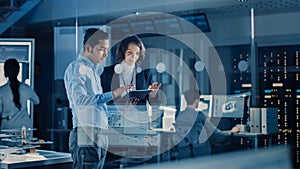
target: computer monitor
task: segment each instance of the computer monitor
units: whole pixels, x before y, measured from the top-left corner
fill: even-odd
[[[213,95],[201,95],[199,101],[198,106],[196,110],[199,111],[200,111],[206,115],[206,116],[211,117],[212,117],[213,100]]]
[[[243,118],[246,110],[247,110],[246,105],[247,107],[246,100],[247,97],[240,95],[214,95],[213,98],[213,104],[212,113],[212,117],[216,117],[235,118]]]
[[[109,105],[107,106],[108,110],[108,121],[109,127],[116,128],[123,128],[123,133],[126,134],[146,134],[148,130],[149,124],[149,119],[148,112],[145,105],[131,105],[133,106],[127,105]]]
[[[147,110],[142,110],[144,109],[142,108],[146,106],[140,106],[143,107],[140,109],[138,105],[135,105],[129,110],[125,108],[126,109],[121,110],[123,114],[124,122],[123,120],[124,126],[123,130],[124,134],[146,134],[148,130],[149,120],[148,114]]]
[[[195,30],[194,26],[195,26],[201,30],[203,32],[209,32],[211,31],[206,14],[204,13],[197,13],[199,14],[185,15],[181,15],[180,17],[181,25],[180,23],[183,33],[190,33],[195,32]],[[192,23],[193,24],[186,24],[185,21]]]

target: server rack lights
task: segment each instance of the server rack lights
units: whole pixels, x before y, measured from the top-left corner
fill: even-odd
[[[272,145],[285,145],[291,147],[294,166],[300,166],[300,126],[299,121],[300,100],[299,57],[300,45],[290,45],[286,46],[262,46],[258,47],[259,77],[259,81],[260,99],[259,103],[260,107],[273,107],[278,108],[278,126],[279,132],[276,138],[272,138]],[[222,61],[228,82],[228,93],[239,93],[251,91],[251,70],[250,72],[251,65],[250,60],[251,56],[249,43],[244,45],[220,46],[216,48]],[[241,137],[240,143],[242,147],[247,148],[252,145],[251,141]],[[267,147],[267,139],[259,141],[259,146]]]
[[[300,134],[299,130],[300,128],[299,123],[300,91],[299,68],[299,55],[300,45],[291,45],[289,46],[284,46],[262,47],[258,50],[260,60],[259,61],[260,70],[261,94],[260,96],[263,107],[278,107],[278,124],[279,132],[277,138],[277,144],[290,145],[292,148],[292,154],[294,166],[299,166],[300,162],[300,149],[299,145],[300,137],[299,139]]]

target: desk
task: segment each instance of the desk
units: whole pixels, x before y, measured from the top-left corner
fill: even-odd
[[[146,165],[138,166],[139,169],[213,169],[217,168],[228,169],[249,169],[253,168],[268,169],[288,169],[292,168],[290,157],[289,158],[290,151],[288,147],[282,146],[278,147],[275,146],[269,149],[261,149],[256,151],[252,150],[248,151],[238,151],[226,153],[216,154],[209,156],[204,156],[187,159],[183,159],[177,162],[172,161],[161,163],[150,164]],[[135,167],[131,169],[137,169],[136,165]]]
[[[253,145],[255,150],[259,149],[258,148],[258,144],[259,138],[267,138],[268,140],[268,145],[266,146],[271,147],[272,145],[272,136],[277,134],[274,133],[272,134],[253,133],[247,132],[243,132],[241,133],[234,133],[233,136],[237,137],[241,137],[253,140],[254,141],[254,145]]]
[[[69,153],[56,152],[52,151],[41,150],[37,150],[36,153],[29,153],[21,155],[13,154],[14,151],[15,153],[16,148],[12,147],[4,148],[1,147],[0,152],[7,155],[7,157],[0,163],[1,169],[5,169],[24,168],[47,168],[47,166],[51,165],[51,167],[50,168],[55,166],[57,168],[61,168],[59,169],[66,168],[70,168],[72,165],[72,161],[71,154]]]
[[[161,159],[161,154],[169,151],[172,147],[172,137],[174,136],[174,132],[170,132],[160,129],[150,130],[142,134],[125,134],[121,131],[110,129],[108,134],[108,138],[109,142],[108,149],[109,152],[115,155],[120,156],[121,159],[116,160],[111,162],[111,165],[118,166],[116,165],[127,167],[131,165],[136,165],[144,162],[150,160],[155,160],[160,163]]]

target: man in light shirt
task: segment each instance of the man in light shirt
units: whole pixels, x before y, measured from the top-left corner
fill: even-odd
[[[106,103],[132,87],[132,85],[125,85],[111,92],[103,93],[101,85],[100,76],[103,70],[103,64],[101,64],[107,56],[107,52],[109,48],[109,37],[107,33],[95,28],[86,30],[83,45],[83,51],[76,60],[69,64],[65,72],[64,80],[70,107],[72,110],[72,116],[73,128],[70,134],[69,143],[70,152],[71,152],[73,160],[73,168],[79,169],[86,168],[94,168],[101,169],[104,165],[108,143],[106,134],[108,127],[108,121],[106,112],[107,110]]]

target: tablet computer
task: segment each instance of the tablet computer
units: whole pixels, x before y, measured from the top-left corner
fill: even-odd
[[[146,89],[144,90],[133,90],[129,91],[129,98],[132,99],[136,98],[141,100],[142,99],[146,98],[149,93],[153,91],[152,90]]]

